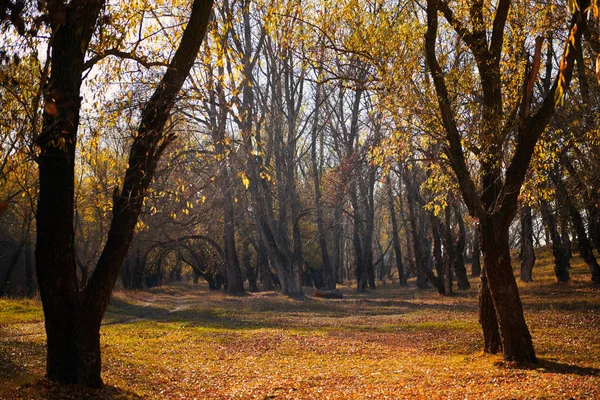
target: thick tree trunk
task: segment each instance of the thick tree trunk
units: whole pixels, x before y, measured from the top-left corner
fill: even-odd
[[[521,263],[520,278],[522,282],[532,282],[532,272],[536,259],[533,244],[533,230],[532,211],[530,206],[525,206],[522,211],[521,220],[521,255],[522,259]]]
[[[506,360],[524,362],[537,362],[529,330],[525,321],[522,306],[510,260],[510,251],[508,241],[508,226],[502,226],[490,217],[485,221],[481,221],[481,244],[484,260],[484,269],[495,311],[501,338],[503,355]]]

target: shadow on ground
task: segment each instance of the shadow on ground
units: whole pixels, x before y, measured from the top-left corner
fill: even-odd
[[[144,398],[135,393],[112,386],[106,385],[100,389],[94,389],[84,388],[77,385],[61,385],[51,382],[46,379],[42,379],[34,383],[20,386],[15,390],[7,394],[6,400],[65,400],[69,399],[94,400],[140,400]]]

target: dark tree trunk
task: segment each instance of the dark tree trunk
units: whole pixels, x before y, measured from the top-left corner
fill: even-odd
[[[570,265],[568,255],[562,244],[558,230],[555,216],[550,210],[547,202],[543,202],[540,207],[545,226],[551,238],[552,248],[555,264],[554,271],[558,282],[567,282],[570,280],[569,271]]]
[[[456,256],[456,249],[453,241],[451,225],[451,211],[449,205],[445,209],[445,223],[439,225],[443,233],[444,253],[443,259],[444,261],[444,272],[443,276],[445,292],[446,295],[452,295],[453,291],[453,284],[452,269]]]
[[[313,180],[315,195],[315,203],[317,230],[322,261],[323,289],[328,291],[336,288],[336,280],[328,250],[324,224],[323,221],[323,214],[321,198],[320,177],[320,171],[317,156],[317,147],[319,127],[319,115],[322,99],[322,85],[317,83],[315,98],[314,120],[311,132],[311,161],[313,173]]]
[[[471,272],[471,277],[479,277],[481,273],[481,258],[480,239],[480,235],[478,227],[476,227],[474,232],[472,257]]]
[[[409,181],[410,177],[405,181],[407,185],[407,196],[409,219],[411,230],[414,249],[415,261],[415,266],[417,277],[417,287],[421,289],[427,288],[427,280],[437,289],[439,294],[445,294],[444,282],[441,278],[434,275],[431,269],[429,269],[427,264],[429,257],[429,246],[426,242],[424,224],[424,220],[419,221],[419,226],[417,226],[417,195],[416,190],[417,185],[413,182]]]
[[[577,237],[578,248],[581,256],[587,264],[591,274],[591,280],[596,283],[600,284],[600,267],[593,253],[592,247],[586,232],[584,223],[580,213],[571,200],[567,200],[569,211]]]
[[[408,219],[405,214],[404,207],[404,200],[407,196],[401,196],[399,199],[399,215],[403,223],[403,227],[405,232],[406,240],[406,249],[408,265],[406,265],[405,284],[412,272],[413,276],[416,275],[415,270],[415,259],[413,255],[413,247],[411,244],[411,239],[409,234],[410,230]]]
[[[399,279],[399,286],[406,286],[406,280],[402,258],[401,248],[398,225],[396,215],[394,198],[393,194],[392,187],[391,175],[388,175],[388,180],[387,184],[388,188],[388,207],[389,209],[392,227],[392,238],[394,250],[394,256]]]
[[[470,288],[470,284],[468,280],[464,256],[466,237],[466,233],[463,219],[458,206],[454,205],[454,211],[455,217],[457,221],[459,229],[458,234],[458,238],[456,242],[455,257],[453,266],[457,277],[458,288],[461,290],[465,290]]]
[[[488,285],[496,314],[502,345],[503,356],[507,361],[521,361],[537,362],[529,330],[525,321],[521,302],[516,281],[513,272],[510,260],[510,251],[508,241],[508,224],[504,225],[494,221],[492,216],[486,221],[481,221],[481,244],[484,260],[484,272]]]
[[[226,193],[223,198],[224,202],[224,249],[226,264],[226,274],[227,284],[226,293],[233,295],[243,294],[245,292],[243,284],[243,280],[236,249],[235,240],[235,234],[233,196],[229,193]],[[228,172],[225,178],[225,182],[229,181]],[[224,190],[231,190],[231,185]]]
[[[530,206],[525,206],[522,211],[521,220],[521,255],[522,259],[521,263],[520,278],[522,282],[532,282],[532,272],[536,258],[533,246],[533,230],[532,211]]]
[[[487,279],[484,272],[480,275],[481,279],[479,290],[479,321],[482,327],[484,339],[484,353],[495,354],[502,350],[502,346],[496,313],[494,306]]]
[[[246,272],[246,276],[248,280],[248,292],[259,292],[259,289],[257,285],[257,267],[252,265],[252,256],[249,248],[250,246],[249,242],[246,239],[243,244],[242,263]]]
[[[336,283],[343,283],[343,258],[342,256],[344,235],[342,216],[342,205],[341,201],[334,207],[333,243],[332,252],[333,254],[332,267]]]
[[[269,267],[269,262],[268,251],[263,241],[259,239],[257,255],[257,270],[259,271],[260,281],[262,285],[262,289],[265,291],[270,291],[275,290],[275,286],[272,274]]]
[[[569,231],[569,225],[568,221],[569,217],[568,207],[561,207],[560,220],[560,232],[562,244],[570,260],[573,256],[572,247],[572,242],[570,238]]]
[[[444,261],[442,253],[442,246],[440,234],[440,225],[441,221],[435,215],[431,214],[430,216],[432,232],[433,244],[433,248],[434,264],[436,272],[438,277],[444,277]]]

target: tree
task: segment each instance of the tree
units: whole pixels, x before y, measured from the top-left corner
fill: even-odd
[[[504,104],[501,60],[505,49],[505,33],[512,1],[501,0],[495,9],[487,10],[482,1],[471,2],[467,7],[467,22],[446,3],[440,0],[427,0],[426,60],[433,81],[446,138],[446,154],[459,183],[460,190],[471,215],[479,220],[481,239],[481,247],[484,259],[480,312],[487,352],[498,350],[498,346],[488,346],[500,333],[502,354],[507,360],[536,362],[536,358],[528,328],[526,324],[510,260],[508,230],[517,208],[518,198],[536,144],[553,114],[558,100],[563,96],[571,80],[576,54],[585,25],[584,11],[590,3],[583,1],[577,2],[569,28],[569,38],[565,46],[558,74],[551,88],[535,112],[531,111],[533,90],[540,64],[542,40],[537,38],[533,61],[526,72],[518,107],[507,113]],[[475,179],[467,165],[461,127],[457,121],[457,112],[452,103],[443,69],[436,54],[439,11],[471,53],[477,69],[481,94],[480,121],[477,126],[478,148],[475,153],[480,167]],[[513,140],[512,154],[507,154],[505,142]],[[510,157],[508,165],[503,167],[504,157]],[[492,21],[489,29],[485,21]],[[477,188],[477,176],[481,178]],[[493,305],[494,312],[487,308]]]
[[[36,139],[39,152],[40,187],[37,214],[36,270],[44,312],[47,338],[47,374],[50,379],[63,383],[78,383],[91,386],[101,386],[100,325],[123,260],[130,245],[146,192],[151,182],[159,158],[174,136],[163,130],[179,92],[195,59],[206,30],[212,6],[212,0],[194,0],[189,21],[177,50],[158,86],[142,111],[139,125],[130,150],[128,165],[120,192],[114,191],[112,219],[106,242],[95,269],[86,286],[80,290],[78,286],[74,253],[74,195],[75,157],[79,126],[83,76],[87,67],[85,57],[104,5],[102,0],[89,1],[54,2],[49,5],[52,36],[51,47],[51,68],[41,134]]]

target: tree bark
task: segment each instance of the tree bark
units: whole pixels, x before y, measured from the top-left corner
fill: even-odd
[[[484,271],[480,276],[481,280],[479,290],[479,321],[482,327],[484,339],[484,353],[495,354],[502,350],[502,346],[496,313],[491,295],[487,278]]]
[[[471,270],[471,277],[479,277],[481,273],[481,257],[480,240],[480,236],[479,229],[477,226],[475,229],[473,241],[472,259]]]
[[[458,237],[456,242],[455,257],[453,267],[457,277],[458,290],[466,290],[470,288],[470,284],[467,275],[467,271],[466,271],[464,255],[466,239],[466,233],[463,219],[458,206],[454,205],[454,214],[458,224]]]
[[[503,355],[507,361],[522,361],[537,362],[530,334],[525,320],[516,282],[510,260],[510,250],[508,242],[508,224],[504,225],[493,220],[492,216],[488,221],[481,221],[481,241],[484,260],[484,273],[487,280],[496,315],[501,339]]]
[[[520,278],[522,282],[532,282],[532,272],[536,258],[533,245],[533,230],[532,211],[530,206],[525,206],[522,211],[521,220],[521,255],[522,259],[521,263]]]
[[[388,197],[388,206],[390,214],[392,229],[392,236],[394,251],[395,261],[399,279],[399,286],[406,286],[406,280],[402,258],[401,246],[400,241],[398,225],[396,215],[394,198],[393,194],[392,187],[391,175],[388,175],[387,185]]]
[[[552,250],[555,264],[554,271],[558,282],[568,282],[570,279],[569,271],[570,265],[568,255],[564,248],[558,231],[556,218],[551,211],[547,202],[543,202],[540,207],[541,212],[552,243]]]

